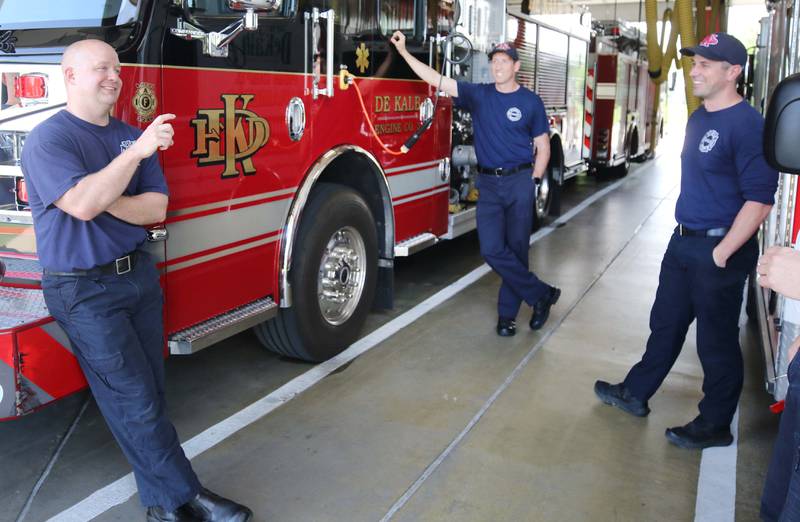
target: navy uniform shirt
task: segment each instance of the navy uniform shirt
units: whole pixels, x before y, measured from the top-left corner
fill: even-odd
[[[731,226],[736,216],[747,200],[772,205],[777,187],[778,173],[767,164],[764,158],[762,141],[764,122],[762,116],[743,100],[736,105],[717,111],[710,112],[701,106],[689,117],[681,159],[681,191],[675,210],[676,221],[689,229],[699,230]]]
[[[512,93],[500,93],[493,84],[477,84],[458,81],[458,97],[454,99],[456,106],[469,111],[472,116],[475,147],[479,166],[486,168],[512,168],[524,163],[530,163],[534,156],[532,139],[549,131],[549,125],[543,102],[538,95],[522,86]]]
[[[34,128],[27,139],[22,152],[22,169],[27,185],[29,201],[33,215],[39,261],[44,268],[53,271],[68,272],[106,264],[136,249],[146,240],[146,231],[141,226],[127,223],[105,212],[86,222],[73,217],[55,206],[54,202],[87,175],[100,171],[140,136],[142,131],[113,118],[107,126],[98,126],[78,118],[64,109]],[[123,194],[129,196],[149,192],[169,194],[156,153],[141,163]]]

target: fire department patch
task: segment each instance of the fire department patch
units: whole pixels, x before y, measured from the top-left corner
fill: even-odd
[[[701,140],[699,146],[699,150],[704,153],[710,152],[714,147],[719,137],[718,131],[712,129],[707,131]]]
[[[155,85],[145,82],[141,82],[137,85],[135,94],[132,100],[132,103],[137,113],[137,122],[147,123],[153,120],[158,105],[155,93]]]

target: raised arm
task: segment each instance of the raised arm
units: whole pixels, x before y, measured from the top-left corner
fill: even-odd
[[[59,208],[77,219],[88,221],[110,208],[120,197],[130,182],[140,162],[153,154],[159,149],[165,149],[172,145],[173,129],[169,123],[175,116],[171,114],[165,114],[157,117],[147,128],[135,143],[123,152],[104,168],[83,178],[53,203]]]
[[[445,77],[432,68],[420,61],[410,54],[406,48],[406,37],[402,32],[397,31],[391,36],[391,41],[395,46],[399,54],[408,64],[414,73],[421,79],[433,87],[437,87],[449,95],[454,97],[458,97],[458,91],[457,82],[451,78]]]

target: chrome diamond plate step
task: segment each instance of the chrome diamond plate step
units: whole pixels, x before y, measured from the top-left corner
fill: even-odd
[[[263,298],[180,331],[170,336],[168,343],[171,355],[185,355],[193,353],[269,319],[273,318],[277,314],[278,305],[270,298]]]
[[[0,287],[0,331],[17,327],[47,318],[49,314],[44,300],[42,291],[38,289],[33,289],[9,287]]]
[[[424,234],[417,235],[395,245],[394,252],[396,257],[405,257],[415,253],[436,243],[438,241],[438,237],[431,233],[422,233]]]
[[[4,265],[6,269],[5,276],[3,281],[7,283],[22,284],[33,284],[38,285],[42,277],[42,268],[37,259],[7,256],[0,254],[0,260]]]

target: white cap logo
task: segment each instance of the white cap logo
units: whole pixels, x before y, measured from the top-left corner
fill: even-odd
[[[513,121],[511,122],[516,122],[520,120],[522,116],[520,109],[516,107],[511,107],[513,108],[509,108],[506,114],[508,120]]]

